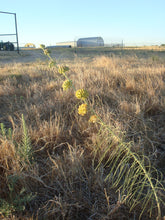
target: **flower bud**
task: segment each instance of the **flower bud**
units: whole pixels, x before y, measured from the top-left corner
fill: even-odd
[[[78,114],[84,116],[87,112],[87,104],[85,103],[83,104],[81,104],[78,109]]]
[[[82,99],[83,100],[87,99],[89,95],[87,91],[88,90],[80,89],[76,91],[75,95],[78,99]]]

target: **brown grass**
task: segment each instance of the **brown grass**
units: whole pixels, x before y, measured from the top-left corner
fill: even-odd
[[[100,139],[97,135],[99,127],[88,123],[89,115],[82,117],[77,114],[77,102],[73,91],[63,92],[61,86],[64,78],[58,74],[55,68],[49,69],[45,63],[20,64],[7,65],[1,66],[0,83],[0,122],[4,123],[7,128],[11,127],[13,131],[13,139],[9,140],[1,136],[0,143],[1,150],[0,159],[0,197],[9,202],[8,176],[19,177],[18,184],[14,186],[14,191],[19,192],[22,186],[26,189],[26,194],[31,194],[36,196],[27,204],[24,211],[12,211],[8,217],[12,219],[55,219],[139,219],[140,207],[129,213],[129,207],[123,204],[123,199],[110,187],[110,183],[103,181],[109,168],[103,168],[98,171],[94,169],[98,159],[94,157],[93,150]],[[92,62],[83,62],[78,59],[70,64],[69,76],[74,82],[76,89],[85,88],[89,91],[91,104],[100,117],[108,124],[112,125],[124,133],[126,142],[132,140],[135,153],[141,151],[149,157],[154,165],[165,175],[165,165],[164,161],[165,149],[165,135],[165,65],[160,61],[155,62],[151,59],[139,59],[135,57],[113,57],[99,56],[94,58]],[[32,145],[33,153],[33,162],[28,164],[22,162],[17,151],[17,144],[21,143],[22,130],[21,123],[21,113],[25,119]],[[149,219],[146,212],[142,219]],[[103,144],[102,151],[107,148]],[[4,214],[0,214],[4,219]]]

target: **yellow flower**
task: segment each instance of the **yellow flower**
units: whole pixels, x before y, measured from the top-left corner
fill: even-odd
[[[88,90],[80,89],[76,91],[75,96],[79,99],[86,100],[84,99],[88,98],[89,95],[87,91]]]
[[[78,114],[84,116],[87,112],[87,104],[81,104],[78,109]]]
[[[70,80],[66,80],[64,81],[62,86],[63,90],[66,90],[72,87],[72,81]]]
[[[64,74],[65,72],[69,70],[69,67],[65,66],[60,66],[58,70],[58,71],[60,74]]]
[[[94,123],[96,123],[97,119],[97,116],[96,115],[92,115],[89,120],[89,122]]]

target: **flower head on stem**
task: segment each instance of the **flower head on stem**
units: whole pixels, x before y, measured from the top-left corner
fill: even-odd
[[[86,100],[87,99],[89,95],[87,91],[87,90],[84,89],[80,89],[76,91],[75,96],[79,99]]]
[[[81,104],[78,109],[78,114],[84,116],[87,112],[87,104],[85,103],[83,104]]]
[[[65,72],[69,70],[69,67],[65,66],[59,66],[58,71],[60,74],[65,74]]]
[[[62,87],[64,91],[65,89],[65,91],[72,87],[72,81],[70,80],[66,80],[64,81]]]
[[[96,123],[98,119],[96,115],[91,115],[89,121],[91,123]]]

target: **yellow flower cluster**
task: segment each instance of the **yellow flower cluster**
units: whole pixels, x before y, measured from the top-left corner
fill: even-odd
[[[66,80],[64,81],[62,86],[63,90],[66,90],[72,87],[72,81],[70,80]]]
[[[94,123],[98,122],[97,121],[97,116],[96,115],[92,115],[89,120],[89,122]]]
[[[41,44],[40,47],[43,50],[44,54],[48,56],[50,60],[49,64],[49,68],[50,67],[56,66],[58,68],[58,72],[63,75],[67,79],[63,82],[62,87],[64,91],[65,91],[72,87],[73,87],[74,90],[74,86],[72,82],[67,76],[65,72],[69,70],[69,67],[62,65],[58,67],[57,66],[55,58],[54,60],[53,60],[50,54],[51,54],[51,51],[46,48],[44,44]],[[83,89],[80,89],[75,92],[75,94],[76,98],[84,101],[84,103],[79,106],[78,109],[78,114],[84,116],[86,113],[87,115],[88,108],[87,101],[85,101],[88,97],[89,95],[87,90]],[[91,115],[89,121],[91,123],[95,123],[99,120],[98,119],[97,115]]]
[[[89,95],[87,91],[88,90],[80,89],[76,91],[75,95],[78,99],[82,99],[83,100],[87,99]]]
[[[78,109],[78,114],[84,116],[87,112],[87,104],[83,103],[85,104],[81,104]]]
[[[58,70],[58,71],[60,74],[64,74],[65,72],[69,70],[69,67],[65,66],[60,66]]]

